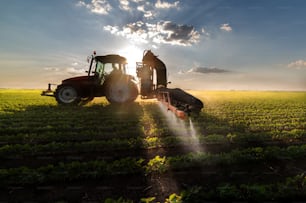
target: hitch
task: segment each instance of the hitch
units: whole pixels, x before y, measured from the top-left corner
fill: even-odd
[[[42,90],[41,96],[49,96],[54,97],[54,92],[51,87],[53,86],[57,86],[57,84],[53,84],[49,83],[48,85],[48,89],[43,91]]]

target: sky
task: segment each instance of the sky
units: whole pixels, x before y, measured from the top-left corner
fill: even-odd
[[[170,87],[177,87],[185,89],[206,90],[289,90],[306,91],[306,0],[300,0],[120,0],[54,0],[50,1],[34,0],[1,0],[0,7],[0,88],[26,88],[41,89],[46,88],[48,83],[60,84],[63,79],[86,74],[88,68],[87,57],[96,51],[97,55],[118,54],[127,57],[129,64],[129,73],[135,74],[135,61],[141,61],[144,50],[150,50],[160,58],[167,66],[168,78],[171,83]]]

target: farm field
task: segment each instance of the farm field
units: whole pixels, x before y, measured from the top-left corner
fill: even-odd
[[[0,201],[18,202],[22,201],[81,202],[194,202],[231,200],[240,201],[297,201],[306,200],[306,92],[206,91],[188,91],[203,101],[204,107],[199,115],[192,115],[185,120],[178,119],[155,100],[137,100],[133,103],[125,105],[111,105],[103,98],[97,98],[92,102],[83,106],[58,106],[54,98],[40,96],[40,90],[11,90],[1,89],[0,94]]]

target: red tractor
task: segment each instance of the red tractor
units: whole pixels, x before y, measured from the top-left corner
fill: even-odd
[[[88,74],[89,75],[70,78],[63,80],[62,84],[58,85],[55,91],[51,90],[51,85],[50,83],[47,90],[42,92],[42,96],[54,96],[59,104],[76,104],[85,103],[90,101],[94,99],[94,97],[99,97],[106,96],[107,100],[111,103],[121,103],[132,102],[137,98],[138,94],[138,88],[133,76],[126,74],[126,67],[127,65],[126,58],[116,55],[96,56],[95,53],[91,56]]]
[[[54,96],[59,104],[63,104],[67,105],[72,104],[79,104],[86,103],[96,97],[106,96],[107,100],[111,103],[125,103],[134,101],[137,97],[139,93],[136,81],[135,81],[133,76],[126,74],[126,67],[127,65],[126,58],[116,55],[96,56],[95,53],[91,56],[90,64],[87,76],[74,77],[62,81],[62,84],[58,85],[55,91],[51,90],[51,84],[49,84],[48,89],[42,92],[42,96]],[[143,58],[141,63],[137,63],[137,76],[139,80],[139,87],[141,99],[156,98],[167,106],[167,108],[180,117],[185,117],[185,113],[196,112],[200,112],[203,107],[203,103],[195,97],[178,88],[171,89],[167,88],[168,83],[167,78],[167,70],[165,64],[155,55],[149,50],[144,52]]]

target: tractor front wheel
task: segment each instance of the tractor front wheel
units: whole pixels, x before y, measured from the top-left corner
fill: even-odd
[[[60,104],[68,105],[73,104],[77,104],[80,102],[80,98],[78,94],[78,92],[76,88],[70,85],[59,85],[56,90],[55,93],[55,95],[56,101]]]

